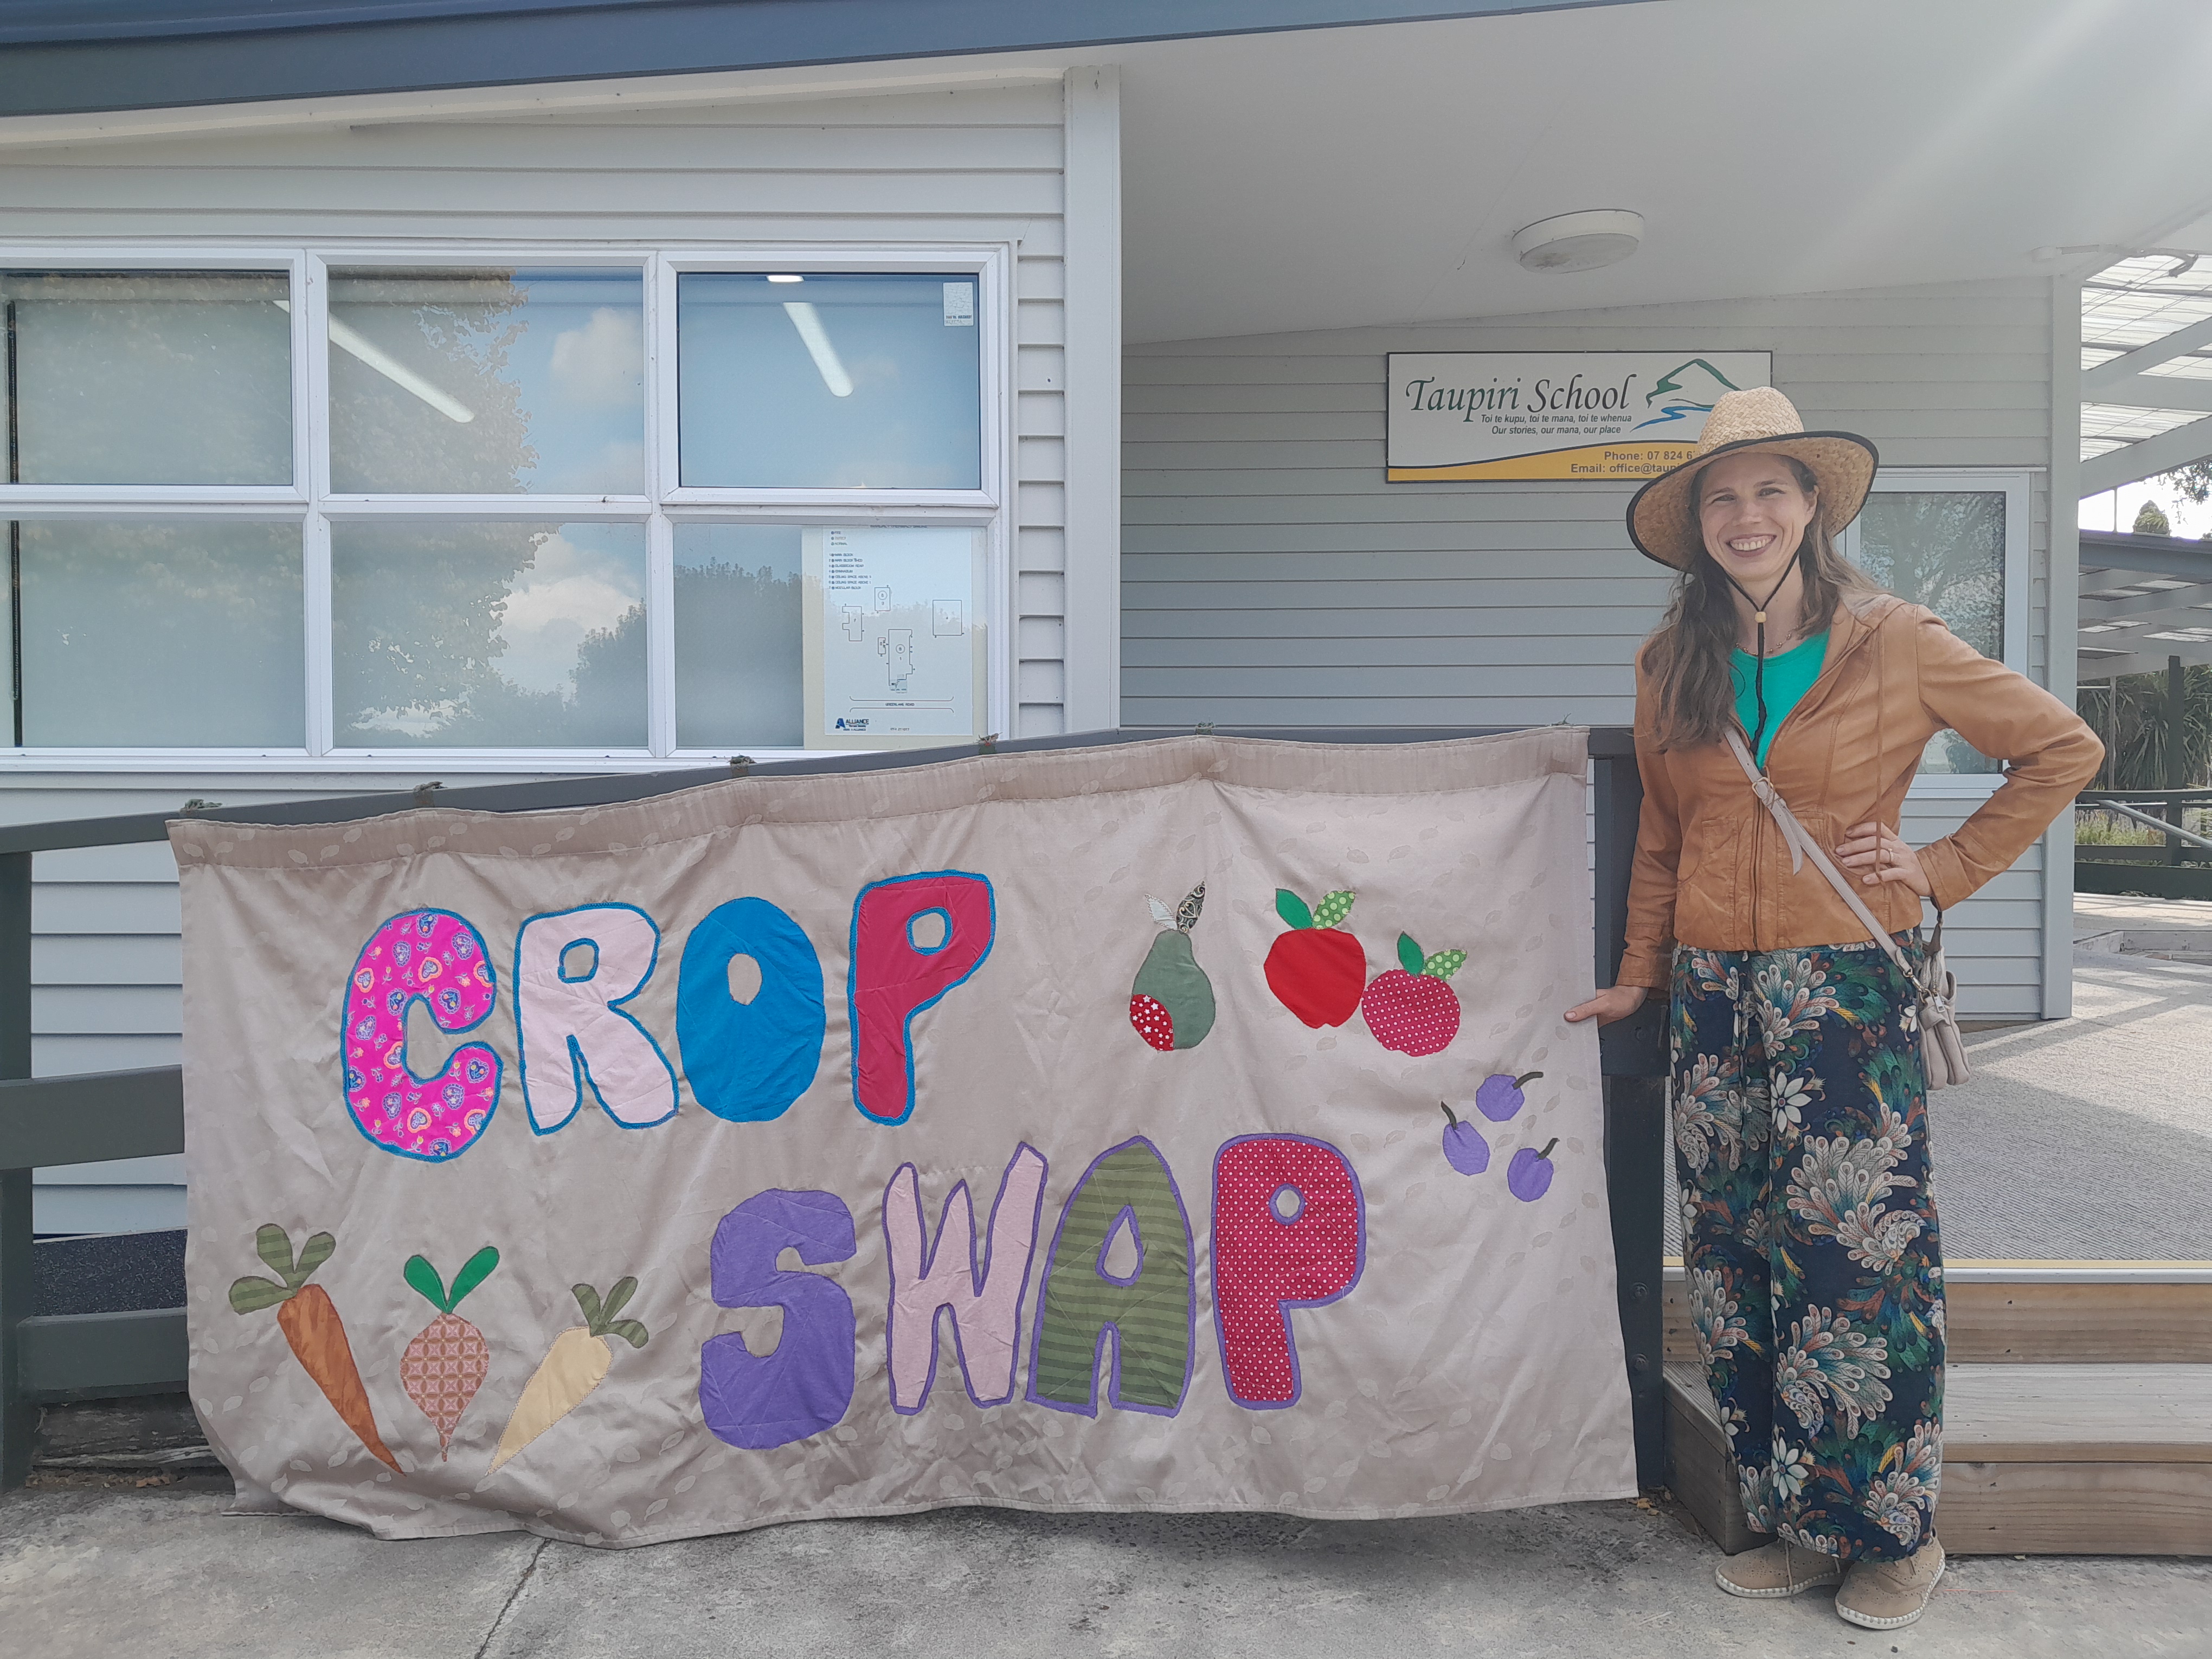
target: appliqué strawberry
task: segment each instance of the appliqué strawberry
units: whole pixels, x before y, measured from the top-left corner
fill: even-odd
[[[1367,987],[1358,1007],[1371,1032],[1385,1048],[1418,1057],[1439,1052],[1455,1038],[1461,1024],[1462,1008],[1458,997],[1446,981],[1466,961],[1466,951],[1453,949],[1425,957],[1411,936],[1401,933],[1397,943],[1401,966],[1377,975]]]

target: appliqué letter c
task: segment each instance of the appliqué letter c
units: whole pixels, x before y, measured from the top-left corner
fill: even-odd
[[[912,1024],[916,1017],[974,973],[989,952],[995,933],[995,901],[989,880],[969,872],[940,871],[880,880],[862,889],[855,901],[849,951],[848,989],[855,1103],[866,1116],[884,1124],[903,1123],[915,1109],[916,1092]],[[913,924],[933,912],[941,919],[942,935],[933,945],[916,943]]]
[[[491,1014],[496,981],[480,932],[465,918],[443,909],[424,908],[393,915],[379,927],[362,949],[345,990],[341,1045],[343,1091],[349,1114],[366,1138],[391,1152],[426,1161],[442,1161],[459,1156],[477,1139],[498,1103],[501,1061],[492,1048],[481,1042],[456,1048],[439,1071],[427,1079],[417,1076],[407,1062],[406,1016],[414,1002],[424,1002],[440,1030],[452,1034],[471,1030]]]
[[[1215,1159],[1212,1255],[1217,1326],[1228,1390],[1236,1402],[1252,1409],[1283,1408],[1297,1403],[1303,1386],[1290,1310],[1332,1303],[1349,1293],[1362,1273],[1364,1252],[1364,1196],[1352,1166],[1336,1148],[1319,1140],[1287,1133],[1233,1138],[1221,1147]]]

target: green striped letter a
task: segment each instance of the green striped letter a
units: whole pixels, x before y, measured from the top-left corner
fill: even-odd
[[[1195,1304],[1192,1235],[1188,1216],[1167,1164],[1152,1141],[1139,1135],[1108,1150],[1088,1166],[1067,1199],[1057,1227],[1040,1292],[1027,1396],[1034,1404],[1095,1417],[1098,1362],[1110,1336],[1113,1343],[1109,1399],[1116,1408],[1173,1416],[1187,1393],[1193,1364]],[[1135,1248],[1136,1267],[1125,1276],[1109,1270],[1108,1257],[1125,1228]]]

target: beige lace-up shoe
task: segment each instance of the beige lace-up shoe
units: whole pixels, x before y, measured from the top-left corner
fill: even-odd
[[[1945,1553],[1938,1541],[1931,1535],[1911,1557],[1898,1561],[1863,1561],[1853,1565],[1836,1599],[1837,1612],[1848,1622],[1871,1630],[1893,1630],[1918,1620],[1946,1568]]]
[[[1715,1571],[1717,1587],[1734,1596],[1759,1599],[1790,1597],[1838,1583],[1844,1577],[1844,1565],[1836,1558],[1776,1540],[1760,1547],[1729,1558]]]

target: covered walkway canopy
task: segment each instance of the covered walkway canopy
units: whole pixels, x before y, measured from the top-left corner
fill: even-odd
[[[2080,536],[2080,613],[2077,676],[2082,683],[2163,670],[2175,659],[2185,665],[2212,664],[2212,543],[2166,537],[2083,530]]]

